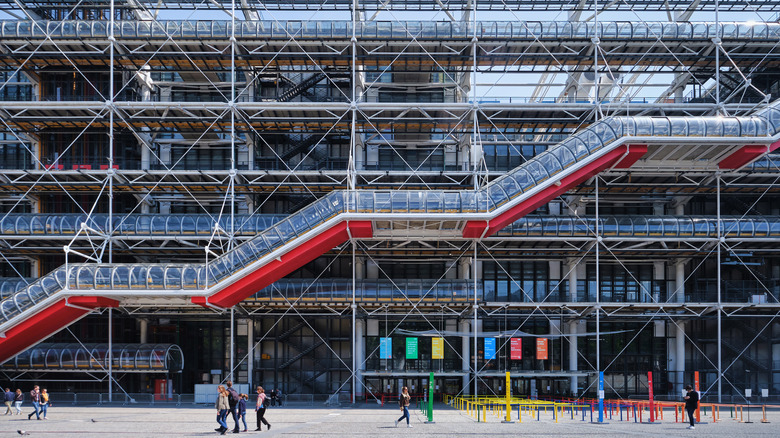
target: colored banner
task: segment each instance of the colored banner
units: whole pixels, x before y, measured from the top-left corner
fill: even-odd
[[[522,360],[522,338],[510,338],[510,360]]]
[[[484,338],[484,359],[489,360],[495,359],[496,353],[496,338]]]
[[[392,338],[386,337],[382,337],[384,338],[380,338],[380,359],[388,359],[392,358]]]
[[[406,359],[418,359],[418,338],[411,338],[407,337],[406,340]]]
[[[443,338],[439,337],[433,337],[432,340],[432,359],[444,359],[444,342]]]
[[[537,338],[536,342],[537,358],[539,360],[548,360],[548,338]]]

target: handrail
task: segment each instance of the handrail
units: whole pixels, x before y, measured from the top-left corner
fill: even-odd
[[[0,235],[7,236],[72,236],[78,232],[82,222],[99,232],[106,233],[110,231],[126,236],[152,237],[157,235],[166,238],[173,236],[208,236],[212,234],[217,223],[222,230],[230,230],[231,217],[225,215],[217,220],[214,216],[206,214],[180,214],[176,215],[140,214],[113,217],[113,227],[109,227],[108,214],[25,214],[0,214]],[[712,238],[716,237],[718,222],[717,218],[706,216],[601,216],[598,221],[602,236],[607,239],[613,237]],[[519,219],[498,232],[497,236],[508,237],[527,236],[550,237],[593,237],[597,219],[590,217],[529,215]],[[749,238],[754,237],[772,238],[780,236],[780,216],[721,216],[720,224],[725,237]],[[235,215],[235,233],[238,237],[254,236],[286,218],[281,215]],[[407,196],[406,192],[373,191],[373,200],[366,204],[380,205],[391,202],[395,192]],[[413,208],[420,213],[443,213],[437,203],[430,202]],[[403,204],[407,204],[410,200],[404,199]],[[390,205],[386,208],[392,212]]]
[[[540,40],[580,40],[588,42],[596,36],[603,42],[633,40],[678,40],[710,42],[714,38],[719,38],[725,43],[730,40],[775,41],[780,37],[780,23],[732,22],[641,22],[619,21],[580,22],[558,21],[481,21],[476,23],[440,21],[367,21],[356,23],[355,36],[359,39],[459,39],[467,41],[476,36],[479,40],[510,39],[515,42],[530,42]],[[201,39],[209,38],[229,39],[232,33],[232,22],[221,20],[178,20],[148,21],[137,20],[133,21],[115,21],[113,36],[119,40],[139,38],[150,39]],[[239,40],[263,38],[288,40],[292,35],[298,40],[324,38],[349,40],[352,36],[352,22],[344,20],[283,21],[261,20],[256,21],[236,20],[235,38]],[[56,21],[0,20],[0,38],[37,38],[49,35],[53,38],[107,38],[110,34],[110,22],[73,20]]]

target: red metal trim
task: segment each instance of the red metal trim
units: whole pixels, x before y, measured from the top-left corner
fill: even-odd
[[[371,221],[349,221],[348,225],[352,238],[369,238],[373,237],[373,226]]]
[[[761,145],[746,145],[730,155],[726,157],[717,164],[720,169],[738,169],[749,163],[764,154],[776,150],[780,145],[780,141],[767,146]]]
[[[488,222],[484,220],[477,220],[473,221],[467,221],[464,226],[463,233],[463,238],[480,238],[485,231],[488,226]]]
[[[647,145],[632,144],[628,146],[628,150],[627,154],[614,165],[614,168],[619,169],[628,169],[634,164],[643,156],[647,153],[648,149]]]
[[[74,296],[68,298],[67,301],[69,304],[78,305],[83,307],[96,308],[109,308],[107,307],[115,308],[119,306],[119,301],[105,297],[95,296]]]
[[[628,146],[621,145],[595,160],[576,170],[571,174],[561,179],[559,185],[554,184],[549,186],[537,193],[528,200],[517,205],[489,221],[487,232],[483,221],[469,221],[464,228],[463,238],[472,238],[487,237],[502,229],[511,223],[531,212],[589,178],[610,167],[618,160],[623,161],[632,155],[634,162],[640,158],[641,147],[633,156]]]
[[[89,311],[81,307],[115,307],[119,303],[115,300],[103,297],[89,296],[67,298],[67,302],[80,306],[76,307],[68,306],[64,298],[35,314],[30,316],[5,332],[5,338],[0,338],[0,364],[41,341],[89,313]]]
[[[300,245],[287,253],[261,267],[223,289],[208,297],[192,297],[191,302],[205,306],[206,300],[212,305],[224,308],[229,308],[313,260],[336,246],[349,240],[348,227],[354,238],[367,238],[372,236],[372,223],[367,221],[350,221],[349,225],[345,222],[341,222]]]

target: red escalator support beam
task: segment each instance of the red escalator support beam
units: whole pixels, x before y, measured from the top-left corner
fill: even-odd
[[[119,303],[115,300],[103,297],[91,296],[73,296],[75,297],[64,298],[34,314],[29,316],[25,320],[6,331],[4,338],[0,338],[0,364],[43,340],[86,315],[93,309],[101,307],[117,307]]]
[[[647,152],[647,145],[621,145],[595,160],[588,163],[567,176],[560,179],[560,184],[553,184],[540,191],[527,200],[515,206],[498,216],[488,221],[468,221],[463,231],[463,238],[478,238],[490,236],[520,218],[524,216],[575,186],[604,170],[618,165],[622,168],[629,168]]]
[[[273,260],[221,290],[208,297],[193,297],[191,302],[204,306],[210,305],[225,308],[229,308],[320,256],[326,252],[352,238],[369,238],[373,236],[372,222],[368,221],[345,221],[337,224],[307,241],[278,258]]]
[[[746,145],[730,155],[726,157],[717,164],[720,169],[738,169],[757,158],[766,153],[772,152],[780,146],[780,140],[768,146],[762,145]]]

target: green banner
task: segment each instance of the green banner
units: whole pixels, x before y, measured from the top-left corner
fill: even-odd
[[[406,359],[418,359],[418,338],[406,338]]]

